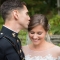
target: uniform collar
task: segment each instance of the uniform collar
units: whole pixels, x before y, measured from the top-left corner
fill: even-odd
[[[18,37],[18,33],[15,32],[4,26],[3,25],[1,32],[5,34],[7,36],[13,37],[14,38]]]

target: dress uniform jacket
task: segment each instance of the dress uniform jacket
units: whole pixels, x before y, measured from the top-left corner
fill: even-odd
[[[18,37],[18,33],[16,33],[12,31],[4,26],[3,26],[1,31],[0,34],[0,60],[24,60],[24,52],[23,54],[21,47],[21,43],[19,47],[18,45],[18,41],[19,42],[17,35]]]

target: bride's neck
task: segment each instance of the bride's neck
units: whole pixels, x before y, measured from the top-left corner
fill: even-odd
[[[31,44],[29,45],[30,49],[35,50],[35,51],[38,50],[38,51],[41,50],[46,49],[47,42],[43,42],[45,43],[42,43],[38,45]]]

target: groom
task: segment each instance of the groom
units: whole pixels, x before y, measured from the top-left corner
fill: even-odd
[[[18,37],[18,34],[21,29],[25,29],[29,27],[28,26],[30,18],[28,14],[28,10],[25,3],[20,1],[21,0],[5,0],[7,1],[3,2],[2,6],[1,4],[0,10],[2,17],[4,21],[4,25],[2,27],[0,34],[0,60],[24,60],[24,54],[21,48],[21,42],[18,41],[20,41]]]

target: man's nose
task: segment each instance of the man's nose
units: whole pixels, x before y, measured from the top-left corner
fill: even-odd
[[[28,16],[28,20],[30,20],[30,16]]]

